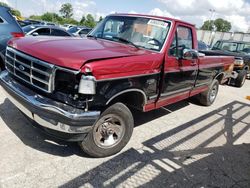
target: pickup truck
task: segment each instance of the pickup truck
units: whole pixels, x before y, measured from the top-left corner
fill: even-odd
[[[196,50],[198,47],[195,27],[191,24],[178,20],[170,18],[145,15],[125,14],[115,14],[107,16],[86,38],[65,38],[29,37],[13,39],[9,42],[6,52],[6,70],[0,74],[0,82],[10,101],[14,104],[39,127],[49,134],[65,140],[78,142],[84,152],[94,157],[105,157],[119,152],[129,141],[133,131],[134,119],[130,109],[136,109],[146,112],[195,96],[202,105],[209,106],[215,101],[220,83],[225,81],[232,70],[235,57],[213,56],[206,56]]]
[[[202,52],[208,55],[218,55],[229,56],[233,56],[235,57],[234,70],[234,79],[231,79],[231,84],[235,85],[237,87],[241,87],[244,85],[246,78],[250,78],[250,42],[239,41],[231,40],[218,40],[213,47],[211,51]]]

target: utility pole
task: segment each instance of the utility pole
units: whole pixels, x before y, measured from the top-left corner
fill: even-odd
[[[214,27],[213,18],[215,13],[215,9],[209,9],[209,12],[211,12],[210,20],[209,23],[211,27],[211,31],[209,39],[209,41],[210,47],[212,44],[213,40],[212,39],[213,37],[212,36],[214,31]]]
[[[215,9],[210,9],[208,10],[212,13],[211,14],[209,22],[212,28],[213,31],[213,19],[215,11]]]

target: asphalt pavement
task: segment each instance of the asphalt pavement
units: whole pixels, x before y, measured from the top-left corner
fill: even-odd
[[[0,86],[0,187],[35,187],[111,187],[182,187],[250,187],[250,101],[245,98],[250,95],[250,80],[241,89],[230,86],[221,86],[216,102],[210,107],[201,106],[192,100],[186,100],[164,108],[146,113],[134,112],[135,126],[134,132],[130,142],[121,152],[114,156],[99,159],[91,158],[82,152],[77,144],[59,141],[43,134],[38,130],[32,127],[30,123],[4,95]]]

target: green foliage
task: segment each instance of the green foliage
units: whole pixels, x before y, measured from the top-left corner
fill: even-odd
[[[84,23],[82,24],[88,27],[92,28],[96,26],[96,23],[93,16],[90,14],[89,13],[86,17],[86,19]]]
[[[211,30],[209,31],[213,30],[213,26],[215,27],[215,31],[225,32],[229,32],[231,29],[232,28],[231,23],[226,20],[222,19],[223,18],[219,18],[215,20],[211,20],[211,21],[209,20],[205,21],[202,26],[201,29],[206,30]]]
[[[18,17],[21,17],[21,15],[20,11],[15,9],[11,9],[11,14]]]
[[[98,22],[101,22],[103,19],[103,17],[101,15]]]
[[[58,11],[62,14],[63,18],[64,18],[68,19],[72,17],[73,15],[73,8],[71,4],[70,3],[66,3],[62,5],[60,10]]]
[[[3,6],[8,7],[10,6],[6,3],[2,2],[0,2],[0,6]]]
[[[65,24],[79,25],[83,25],[91,28],[96,26],[96,22],[94,18],[91,14],[89,14],[85,17],[83,14],[82,18],[79,23],[77,20],[76,20],[72,18],[73,14],[73,8],[71,4],[69,3],[65,3],[67,4],[63,4],[59,12],[60,12],[62,16],[59,15],[59,14],[52,12],[47,12],[41,15],[31,15],[29,18],[33,20],[43,21],[52,22],[58,24],[64,25]],[[12,10],[13,14],[17,16],[21,16],[20,12],[17,10]],[[0,5],[9,6],[5,3],[4,3],[0,2]],[[103,19],[104,18],[100,17],[99,21]]]
[[[212,21],[208,20],[204,22],[201,28],[203,30],[207,30],[211,31],[213,28],[214,22],[215,21],[211,20]]]
[[[216,26],[217,31],[225,32],[229,32],[230,31],[232,26],[231,27],[231,23],[226,20],[224,20],[220,18],[219,18],[214,21],[215,28]]]
[[[41,16],[35,15],[31,15],[29,18],[29,19],[34,20],[42,20]]]
[[[12,8],[6,3],[2,2],[0,2],[0,6],[10,7],[8,8],[12,9],[10,11],[12,15],[19,17],[21,17],[21,15],[20,11]]]
[[[59,14],[53,13],[48,12],[46,13],[41,16],[41,20],[47,21],[50,22],[54,22],[58,23],[62,22],[63,18],[58,15]]]
[[[84,25],[84,24],[86,20],[85,16],[83,15],[80,21],[80,24],[83,25]]]

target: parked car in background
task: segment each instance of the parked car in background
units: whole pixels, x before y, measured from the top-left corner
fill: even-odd
[[[67,24],[62,25],[64,26],[60,26],[66,30],[70,29],[71,27],[75,27],[75,25]]]
[[[2,6],[0,6],[0,71],[4,69],[5,50],[6,50],[7,43],[9,40],[10,39],[14,37],[20,37],[24,36],[24,34],[21,28],[13,16],[11,15],[10,10],[9,8]]]
[[[239,87],[241,87],[244,83],[246,78],[250,78],[250,42],[239,41],[231,40],[218,40],[212,48],[213,54],[221,55],[225,55],[234,56],[235,58],[234,69],[239,75],[238,74],[238,79],[236,79],[234,84]]]
[[[198,50],[209,50],[210,49],[208,45],[204,42],[202,41],[198,41]]]
[[[23,21],[20,21],[21,24],[26,24],[23,26],[27,25],[25,26],[30,25],[47,25],[56,26],[56,24],[51,22],[43,21],[35,20],[27,19]]]
[[[34,20],[30,19],[27,19],[23,21],[30,24],[28,25],[38,25],[42,24],[42,21]]]
[[[72,27],[69,29],[67,31],[75,36],[85,37],[90,31],[93,31],[91,30],[93,29],[89,28],[82,26],[83,27],[79,26],[76,26]]]
[[[29,22],[18,20],[17,19],[18,24],[22,27],[24,27],[28,25],[31,25],[31,23]]]
[[[36,25],[30,25],[22,28],[26,36],[32,35],[33,36],[65,36],[72,37],[73,35],[61,28],[56,26],[52,26]]]
[[[83,151],[94,157],[105,157],[119,152],[130,140],[134,126],[134,118],[131,109],[135,109],[146,112],[195,96],[201,104],[207,106],[212,105],[216,98],[218,92],[219,84],[225,80],[234,61],[234,57],[213,56],[209,57],[197,52],[198,47],[195,26],[182,21],[170,18],[145,15],[125,14],[115,14],[106,17],[86,38],[82,39],[73,38],[53,40],[41,40],[35,37],[25,37],[21,39],[14,39],[10,41],[7,50],[8,57],[6,63],[7,71],[0,73],[0,82],[9,99],[27,116],[41,128],[50,134],[69,141],[78,141]]]

